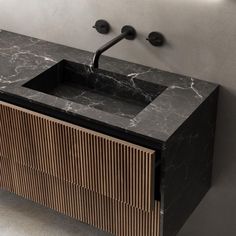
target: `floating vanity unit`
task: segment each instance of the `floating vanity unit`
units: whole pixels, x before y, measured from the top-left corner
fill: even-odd
[[[5,31],[0,31],[0,187],[69,216],[118,236],[175,236],[211,186],[211,175],[218,92],[218,86],[211,83],[103,56],[100,62],[100,69],[95,69],[88,66],[93,55],[88,52]]]

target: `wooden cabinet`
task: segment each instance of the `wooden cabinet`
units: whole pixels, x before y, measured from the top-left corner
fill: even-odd
[[[0,101],[0,183],[1,187],[39,203],[84,222],[116,235],[125,236],[159,236],[159,202],[154,200],[155,151],[87,129],[6,103]]]

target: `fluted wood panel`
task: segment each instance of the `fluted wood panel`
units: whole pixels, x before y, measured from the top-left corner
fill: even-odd
[[[41,171],[103,195],[146,211],[152,211],[154,204],[154,173],[155,151],[127,142],[96,132],[34,112],[12,105],[0,101],[0,152],[1,156],[30,167]]]
[[[120,202],[97,193],[86,189],[74,184],[50,175],[23,165],[12,160],[0,157],[0,186],[19,195],[72,217],[118,236],[159,236],[159,202],[155,201],[154,209],[149,212],[143,211],[136,208]]]

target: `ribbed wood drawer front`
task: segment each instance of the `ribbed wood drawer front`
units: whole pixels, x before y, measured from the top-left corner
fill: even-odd
[[[85,189],[79,186],[58,178],[15,162],[13,160],[2,158],[0,156],[0,187],[4,188],[19,195],[62,213],[106,231],[118,236],[159,236],[159,202],[155,200],[154,209],[149,212],[144,211],[99,194],[95,192]]]
[[[146,211],[150,211],[154,205],[154,173],[155,151],[127,142],[96,132],[34,112],[12,105],[0,101],[0,155],[20,163],[26,166],[42,171],[90,190]]]

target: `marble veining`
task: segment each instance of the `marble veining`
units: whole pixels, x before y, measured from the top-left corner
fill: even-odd
[[[174,85],[169,87],[172,89],[176,89],[174,88],[181,89],[190,89],[195,93],[198,98],[202,100],[203,98],[203,97],[199,92],[194,86],[195,82],[193,78],[189,78],[191,79],[191,83],[190,87],[182,87]]]
[[[51,106],[58,109],[62,112],[68,112],[75,116],[81,116],[100,122],[104,125],[110,125],[115,129],[123,130],[127,133],[131,132],[138,135],[144,136],[152,140],[166,141],[178,128],[217,87],[217,85],[189,77],[175,74],[148,67],[127,62],[105,56],[101,58],[101,68],[109,73],[110,79],[119,85],[121,82],[117,76],[118,73],[126,77],[127,81],[122,81],[122,86],[130,85],[140,91],[140,88],[135,80],[148,82],[153,84],[153,88],[159,85],[167,88],[161,94],[154,99],[150,99],[150,103],[142,109],[136,111],[130,114],[117,110],[112,113],[105,110],[100,110],[95,107],[110,103],[107,100],[99,103],[95,102],[90,93],[87,97],[83,92],[71,95],[73,99],[58,97],[21,86],[63,60],[67,60],[85,65],[85,68],[92,73],[92,69],[88,66],[92,59],[92,53],[60,45],[2,30],[0,33],[0,95],[5,93],[27,99],[32,103],[34,102]],[[79,104],[75,101],[77,96],[82,100],[84,100],[84,104]],[[149,100],[149,93],[144,94]]]
[[[115,115],[132,119],[147,106],[168,87],[158,85],[148,82],[143,81],[133,77],[131,79],[128,77],[98,69],[91,71],[89,66],[63,60],[57,64],[30,81],[23,85],[25,87],[71,101],[93,108],[110,113]],[[60,76],[58,73],[60,70]],[[72,109],[66,109],[67,111]]]

